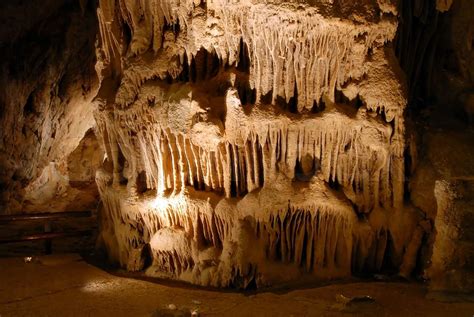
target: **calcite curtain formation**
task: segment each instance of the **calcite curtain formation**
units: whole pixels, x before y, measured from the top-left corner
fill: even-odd
[[[416,253],[404,251],[418,248],[415,229],[419,216],[404,203],[404,128],[405,88],[391,46],[397,29],[396,4],[392,0],[332,1],[258,1],[100,0],[98,11],[100,33],[97,68],[101,84],[97,97],[95,117],[107,159],[96,178],[103,203],[101,240],[112,259],[131,270],[141,270],[150,257],[147,274],[188,281],[200,285],[247,287],[269,285],[286,280],[341,277],[365,270],[377,271],[384,265],[412,270]]]

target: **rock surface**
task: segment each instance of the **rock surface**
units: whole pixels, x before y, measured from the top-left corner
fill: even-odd
[[[7,21],[0,31],[2,103],[0,139],[0,204],[4,213],[98,209],[100,222],[99,244],[113,262],[129,270],[206,286],[256,288],[295,280],[309,281],[379,273],[397,273],[406,279],[419,274],[431,278],[433,291],[472,291],[472,236],[468,225],[472,209],[473,146],[470,137],[474,114],[472,18],[474,7],[470,0],[250,1],[153,0],[147,1],[122,0],[78,1],[69,0],[62,3],[5,2],[0,4],[2,21]]]
[[[153,1],[145,5],[131,1],[110,1],[99,2],[100,41],[97,67],[100,80],[95,117],[110,166],[97,172],[97,181],[104,206],[101,240],[111,259],[126,267],[136,247],[149,244],[152,265],[147,270],[148,274],[212,286],[259,287],[288,280],[343,277],[359,272],[380,270],[386,261],[396,268],[405,261],[417,262],[404,255],[420,217],[404,204],[404,110],[407,102],[403,77],[389,45],[397,31],[396,4],[390,1],[365,1],[355,4],[264,2],[183,2]],[[410,257],[416,257],[416,245]]]
[[[0,116],[0,207],[5,214],[31,210],[24,206],[25,200],[46,194],[42,189],[37,191],[32,187],[47,183],[51,180],[47,195],[49,201],[60,200],[68,185],[67,156],[76,149],[88,130],[94,127],[92,99],[97,94],[98,82],[94,69],[95,57],[94,47],[97,21],[92,3],[81,9],[79,1],[68,0],[60,2],[54,1],[46,1],[39,3],[32,1],[4,1],[0,6],[0,16],[2,23],[0,37],[1,57],[0,68],[0,83],[2,87],[0,94],[0,102],[2,109]],[[97,199],[86,198],[84,203],[89,209],[97,204]],[[59,206],[48,211],[60,211],[64,208]]]

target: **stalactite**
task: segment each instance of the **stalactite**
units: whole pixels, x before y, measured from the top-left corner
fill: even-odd
[[[303,158],[311,160],[311,165],[318,165],[325,180],[335,182],[348,189],[356,188],[356,203],[364,210],[368,211],[380,204],[387,204],[387,199],[398,189],[393,175],[390,182],[388,175],[392,175],[396,161],[389,161],[391,130],[377,123],[367,127],[339,115],[329,115],[324,119],[303,119],[289,125],[276,120],[254,123],[250,118],[245,125],[240,124],[240,132],[227,135],[222,140],[222,144],[214,149],[206,149],[193,144],[193,140],[184,135],[175,133],[158,123],[159,119],[155,118],[152,125],[143,120],[153,117],[153,113],[147,113],[142,120],[137,114],[127,112],[106,123],[108,136],[116,136],[110,141],[115,173],[119,173],[122,169],[115,153],[120,148],[132,170],[129,174],[135,177],[141,172],[145,172],[149,189],[156,189],[160,193],[170,190],[180,192],[187,186],[193,186],[199,189],[208,189],[217,192],[224,192],[228,196],[234,195],[239,196],[275,180],[278,174],[276,168],[282,171],[287,171],[287,176],[294,178],[294,172],[297,162]],[[367,138],[378,139],[380,143],[364,143]],[[149,110],[138,108],[138,113]],[[228,123],[233,125],[232,118],[228,118]],[[236,187],[233,195],[231,186]],[[147,127],[144,132],[141,127]]]
[[[396,35],[395,9],[386,4],[380,9],[384,14],[361,23],[336,17],[321,4],[307,5],[293,3],[277,4],[222,0],[208,1],[155,0],[149,1],[103,0],[99,14],[102,57],[100,61],[105,78],[113,78],[109,98],[103,98],[96,114],[99,132],[113,169],[97,175],[107,226],[101,237],[123,267],[134,249],[147,245],[151,251],[151,264],[146,274],[184,280],[201,285],[232,286],[264,285],[287,278],[287,270],[296,270],[301,276],[342,277],[365,270],[380,271],[391,246],[391,230],[385,221],[367,222],[374,213],[392,213],[399,216],[403,205],[405,89],[393,56],[384,45]],[[416,254],[413,246],[405,262],[410,264]],[[143,177],[146,188],[137,191],[139,177]]]
[[[274,7],[270,5],[258,5],[252,6],[223,0],[208,4],[207,9],[217,15],[212,26],[225,31],[217,36],[213,45],[196,41],[203,36],[195,36],[189,41],[183,41],[191,32],[206,32],[193,27],[193,18],[198,26],[201,22],[199,16],[192,17],[193,1],[176,1],[172,3],[162,0],[154,0],[148,6],[131,1],[115,2],[110,0],[108,6],[117,5],[121,8],[121,17],[132,30],[131,51],[138,54],[147,50],[152,44],[154,52],[161,48],[164,31],[163,25],[179,25],[182,31],[176,36],[183,37],[176,47],[160,51],[161,57],[149,63],[139,57],[126,69],[117,94],[116,104],[121,107],[126,107],[132,103],[142,84],[152,78],[178,77],[183,69],[182,59],[185,53],[190,64],[203,49],[215,54],[221,65],[236,65],[240,62],[245,63],[245,55],[240,51],[248,48],[250,67],[250,88],[256,90],[258,103],[262,96],[270,94],[272,105],[279,96],[288,102],[298,93],[298,111],[311,110],[315,104],[319,104],[323,96],[328,96],[333,102],[336,89],[341,89],[349,80],[362,78],[367,72],[367,68],[363,63],[369,51],[393,39],[397,25],[383,19],[379,23],[358,25],[330,23],[313,8],[307,8],[301,12],[296,12],[291,8]],[[195,61],[198,68],[205,68],[209,57]],[[105,32],[102,36],[104,41],[111,35],[118,33]],[[99,16],[105,26],[108,20]],[[161,63],[163,59],[172,63]],[[241,62],[239,56],[244,57]]]
[[[223,255],[239,246],[240,221],[243,221],[246,210],[214,207],[205,202],[198,202],[181,195],[174,196],[170,199],[158,198],[150,198],[138,205],[121,203],[119,195],[105,186],[101,186],[101,192],[106,202],[106,216],[111,227],[107,233],[102,233],[104,239],[113,240],[122,252],[120,259],[121,263],[127,263],[129,254],[139,245],[150,244],[152,265],[149,269],[150,274],[178,279],[197,278],[194,282],[202,285],[229,286],[244,275],[251,279],[265,271],[263,262],[272,261],[280,262],[297,267],[305,274],[318,275],[322,272],[345,276],[351,273],[353,263],[356,259],[364,263],[370,256],[360,244],[363,240],[368,246],[375,243],[376,234],[356,229],[359,221],[349,208],[343,206],[334,208],[332,204],[315,204],[303,206],[291,205],[280,210],[272,211],[269,205],[265,211],[257,214],[251,224],[254,235],[257,257],[249,257],[248,262],[242,258],[224,259]],[[216,276],[212,281],[200,280],[196,270],[204,264],[201,253],[211,252],[210,259],[219,273],[219,266],[233,267],[232,274],[221,272],[223,276]],[[383,257],[386,251],[385,244],[380,244],[377,250],[378,258]],[[236,245],[228,245],[225,241],[235,241]],[[246,271],[243,267],[253,266],[253,269]],[[142,228],[144,234],[140,235],[137,228]]]

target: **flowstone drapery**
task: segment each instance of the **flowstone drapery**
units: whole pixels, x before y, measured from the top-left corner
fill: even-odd
[[[102,0],[99,4],[100,37],[97,68],[101,84],[96,100],[97,109],[95,116],[107,159],[96,177],[103,202],[101,240],[111,259],[132,270],[146,269],[147,274],[215,286],[259,287],[303,277],[321,279],[344,277],[359,272],[380,270],[383,266],[413,268],[413,249],[419,247],[416,228],[418,216],[411,208],[404,206],[404,129],[405,87],[390,45],[397,29],[396,8],[390,0],[348,2],[316,1],[301,2],[265,1],[155,1]]]

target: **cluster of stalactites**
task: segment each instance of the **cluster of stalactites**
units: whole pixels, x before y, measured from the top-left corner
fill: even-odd
[[[369,51],[377,45],[384,44],[375,42],[390,40],[396,30],[389,24],[362,28],[349,24],[334,24],[323,19],[312,11],[301,16],[300,12],[288,11],[286,15],[262,14],[256,9],[250,11],[250,17],[241,19],[239,23],[244,30],[242,36],[249,49],[251,64],[251,85],[256,88],[258,97],[271,93],[273,105],[279,96],[289,102],[292,97],[297,96],[297,111],[310,110],[319,103],[325,94],[333,102],[336,89],[340,89],[350,78],[361,78],[367,70],[364,64]]]
[[[136,195],[138,177],[144,184],[142,188],[156,190],[158,194],[182,192],[187,186],[223,194],[227,197],[238,197],[264,186],[272,186],[272,182],[282,175],[289,180],[307,181],[314,177],[321,177],[327,182],[343,189],[345,193],[361,210],[367,212],[379,206],[391,207],[401,185],[394,182],[398,167],[396,160],[390,154],[391,129],[379,124],[365,125],[342,114],[332,114],[322,118],[300,120],[290,124],[277,120],[252,124],[250,120],[243,126],[233,129],[230,122],[227,123],[228,129],[240,132],[226,134],[215,147],[204,147],[195,142],[192,133],[180,133],[161,125],[150,109],[147,114],[137,115],[129,111],[109,117],[101,115],[97,117],[98,126],[103,136],[108,155],[114,166],[114,181],[118,184],[122,175],[128,178],[129,189]],[[126,169],[120,160],[122,155],[125,161]]]
[[[208,204],[185,199],[179,195],[155,204],[151,201],[144,205],[130,205],[120,201],[121,199],[115,192],[106,189],[102,194],[107,201],[104,213],[111,230],[105,239],[114,239],[113,245],[119,249],[120,262],[125,266],[134,250],[149,243],[152,266],[169,277],[179,279],[193,277],[192,282],[197,284],[227,287],[235,284],[236,279],[244,278],[249,281],[258,276],[265,277],[266,263],[282,263],[298,267],[303,272],[318,275],[322,272],[342,276],[349,276],[353,270],[361,270],[364,264],[372,257],[375,234],[371,229],[361,230],[353,230],[359,224],[356,216],[350,211],[327,204],[318,205],[290,206],[281,210],[272,211],[266,206],[259,206],[266,210],[251,221],[240,219],[241,213],[237,211],[215,209]],[[250,239],[255,242],[255,249],[252,256],[246,256],[238,250],[247,248],[245,240],[241,240],[242,230],[247,230]],[[216,267],[215,280],[200,280],[201,269],[213,262]],[[386,244],[381,244],[374,252],[383,257],[386,251]],[[230,258],[225,258],[226,254],[241,254]]]
[[[126,53],[125,49],[129,49],[130,53],[137,55],[141,54],[151,48],[156,52],[162,47],[163,37],[163,30],[166,25],[181,25],[185,27],[189,16],[189,10],[193,8],[193,1],[185,0],[151,0],[147,1],[141,0],[137,1],[133,0],[100,0],[98,11],[101,45],[102,50],[106,55],[106,61],[111,61],[113,53]],[[124,43],[126,39],[124,33],[125,28],[129,29],[131,33],[130,43]]]
[[[220,60],[222,65],[238,64],[241,57],[248,53],[250,61],[250,85],[255,88],[258,102],[261,96],[271,95],[273,105],[279,97],[287,102],[297,95],[297,111],[309,110],[320,103],[323,96],[327,96],[333,101],[335,90],[341,88],[349,79],[360,79],[367,71],[365,63],[371,51],[383,46],[386,42],[392,40],[396,31],[396,25],[393,21],[383,19],[377,23],[359,25],[349,21],[342,22],[335,18],[321,16],[315,8],[308,7],[303,10],[265,4],[250,5],[244,2],[213,1],[203,8],[190,1],[175,1],[155,0],[150,1],[110,0],[102,0],[99,10],[99,18],[101,26],[102,49],[110,59],[110,54],[119,52],[120,37],[117,30],[121,28],[118,21],[124,21],[131,30],[131,41],[127,49],[134,55],[139,55],[151,49],[158,53],[154,58],[160,60],[183,60],[185,54],[189,63],[201,48],[214,52]],[[134,100],[140,86],[147,79],[165,76],[161,67],[144,71],[147,66],[135,67],[136,63],[140,64],[139,58],[125,68],[120,97],[117,102],[123,107]],[[176,25],[178,37],[183,37],[179,41],[173,36],[170,45],[176,47],[170,56],[170,48],[162,50],[165,25]],[[169,75],[175,78],[180,74],[174,69]],[[115,20],[111,16],[115,12],[121,12]],[[199,10],[207,10],[205,14],[198,14]],[[242,48],[249,52],[241,52]]]

